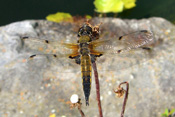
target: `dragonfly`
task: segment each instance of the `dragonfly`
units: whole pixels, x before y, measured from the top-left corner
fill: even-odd
[[[41,50],[44,52],[40,54],[34,54],[29,57],[29,60],[32,59],[43,56],[51,57],[54,59],[58,59],[58,60],[62,58],[67,59],[71,59],[75,60],[75,63],[81,66],[81,73],[83,89],[86,103],[86,106],[89,105],[89,98],[91,89],[92,65],[97,59],[108,54],[117,55],[139,48],[146,49],[150,49],[150,48],[146,46],[153,42],[153,33],[150,31],[146,30],[142,30],[138,31],[111,39],[101,39],[100,37],[100,33],[99,28],[101,24],[96,25],[94,26],[89,23],[90,22],[85,22],[79,29],[77,35],[78,39],[76,43],[72,43],[68,42],[43,39],[41,39],[33,38],[25,36],[26,37],[22,37],[22,39],[25,43],[30,42],[28,43],[34,42],[36,46],[37,47],[33,47],[37,50]],[[39,46],[36,45],[41,45]]]

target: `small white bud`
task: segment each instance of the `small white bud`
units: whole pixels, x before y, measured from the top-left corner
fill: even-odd
[[[73,94],[70,99],[71,102],[73,103],[77,103],[78,101],[78,95],[77,94]]]

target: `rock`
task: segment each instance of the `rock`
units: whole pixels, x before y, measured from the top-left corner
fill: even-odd
[[[54,113],[58,116],[80,116],[77,109],[70,110],[69,106],[71,94],[78,94],[83,102],[82,108],[86,116],[92,117],[93,116],[98,116],[98,109],[97,105],[95,84],[93,73],[92,76],[92,82],[90,100],[90,106],[86,108],[85,103],[81,79],[80,66],[76,65],[74,61],[67,58],[59,58],[59,61],[53,62],[45,58],[30,62],[26,62],[26,60],[29,56],[39,52],[32,48],[36,43],[31,42],[30,46],[25,44],[20,38],[24,36],[35,37],[43,39],[71,41],[72,42],[77,42],[77,29],[75,24],[65,23],[59,23],[59,24],[43,20],[30,20],[13,23],[6,26],[0,27],[0,116],[48,116],[52,113]],[[175,26],[164,19],[154,17],[154,18],[135,20],[125,20],[114,18],[93,18],[91,23],[96,24],[102,22],[101,28],[101,38],[112,38],[136,31],[145,29],[150,30],[154,33],[153,51],[149,52],[145,50],[140,50],[137,52],[125,54],[124,59],[119,56],[103,56],[97,61],[97,65],[99,72],[100,85],[103,113],[105,117],[116,116],[120,116],[122,106],[123,98],[120,99],[115,96],[112,89],[117,87],[120,82],[128,81],[130,85],[129,91],[129,95],[126,107],[125,116],[128,117],[146,117],[159,116],[164,112],[165,108],[174,108],[175,102],[175,83],[175,48],[174,44],[175,30]],[[67,70],[65,65],[66,61],[69,66]]]

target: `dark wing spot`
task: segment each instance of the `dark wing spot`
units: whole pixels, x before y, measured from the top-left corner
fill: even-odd
[[[103,55],[104,54],[100,54],[99,57]]]
[[[120,35],[119,40],[121,40],[123,36],[121,36]]]
[[[31,55],[30,58],[32,58],[36,56],[37,55]]]
[[[56,54],[53,55],[56,59],[57,55]]]
[[[120,50],[116,51],[119,53],[122,51]]]
[[[147,32],[149,31],[145,30],[141,30],[140,32],[148,33]]]
[[[30,37],[25,36],[20,38],[24,39],[28,39]]]
[[[99,57],[103,55],[104,54],[98,54],[100,55],[95,55],[95,57]]]
[[[45,43],[49,43],[49,41],[47,40],[45,40]]]
[[[147,47],[142,47],[142,49],[149,50],[151,50],[151,48]]]
[[[75,57],[69,56],[70,59],[75,59]]]

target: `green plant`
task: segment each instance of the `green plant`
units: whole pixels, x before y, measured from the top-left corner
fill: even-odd
[[[135,0],[95,0],[94,3],[96,9],[94,10],[100,13],[107,13],[111,12],[116,13],[121,12],[125,9],[128,9],[132,8],[136,6],[135,2],[137,1]],[[68,13],[60,12],[56,12],[58,13],[48,15],[46,18],[47,20],[59,23],[60,22],[62,21],[67,22],[73,22],[73,17]],[[87,15],[84,17],[87,19],[91,19],[91,16]]]
[[[162,114],[160,115],[163,117],[168,117],[174,113],[175,111],[175,109],[169,110],[170,109],[165,109],[165,112]]]
[[[96,9],[95,10],[96,12],[103,13],[107,13],[111,12],[116,13],[121,12],[125,9],[129,9],[134,7],[136,6],[135,2],[137,1],[135,0],[95,0],[94,3]]]
[[[68,13],[60,12],[56,12],[58,13],[48,15],[46,18],[48,21],[58,22],[57,23],[64,21],[65,22],[75,22],[73,21],[77,19],[75,18],[81,18],[79,19],[84,18],[89,19],[93,18],[89,15],[87,15],[83,17],[77,17],[79,16],[75,17],[77,16],[72,16]]]
[[[48,15],[46,18],[47,20],[59,23],[59,22],[64,21],[68,21],[69,22],[73,21],[73,19],[71,15],[69,13],[57,12],[58,13]]]

